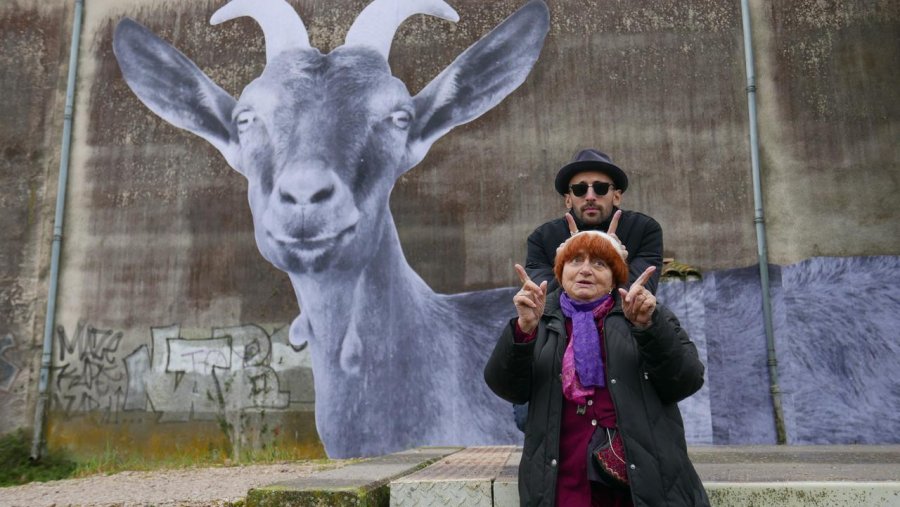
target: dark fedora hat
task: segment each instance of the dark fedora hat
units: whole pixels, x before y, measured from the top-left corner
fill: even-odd
[[[575,155],[571,162],[561,168],[557,174],[555,181],[555,188],[561,195],[565,195],[569,191],[569,183],[573,177],[579,173],[589,171],[597,171],[608,175],[612,180],[615,188],[624,192],[627,188],[628,184],[628,179],[624,171],[614,164],[609,156],[595,149],[588,148],[580,151]]]

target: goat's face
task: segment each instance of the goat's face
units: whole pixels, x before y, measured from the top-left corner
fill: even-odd
[[[239,146],[236,168],[247,177],[257,245],[264,257],[282,270],[295,273],[336,269],[342,271],[362,269],[374,249],[368,244],[380,236],[375,228],[382,224],[391,189],[397,176],[407,169],[407,140],[415,112],[412,100],[403,83],[392,76],[386,62],[373,51],[365,48],[340,48],[326,56],[312,49],[285,52],[268,64],[263,75],[245,88],[231,115]]]
[[[469,121],[489,110],[524,81],[539,54],[549,26],[549,14],[542,0],[532,0],[455,60],[415,97],[411,97],[402,82],[392,76],[386,60],[395,28],[409,15],[419,12],[456,20],[456,13],[442,0],[376,0],[364,10],[349,31],[345,44],[325,56],[310,46],[303,22],[284,0],[232,0],[212,16],[214,24],[240,16],[251,16],[262,26],[266,40],[267,64],[263,74],[246,87],[238,102],[210,80],[194,63],[145,28],[126,18],[116,28],[113,47],[127,84],[150,109],[174,125],[198,134],[218,148],[232,167],[247,176],[257,244],[264,257],[278,267],[291,273],[326,272],[337,277],[362,269],[378,248],[384,228],[393,227],[388,210],[389,193],[397,178],[423,158],[434,141],[455,126]]]

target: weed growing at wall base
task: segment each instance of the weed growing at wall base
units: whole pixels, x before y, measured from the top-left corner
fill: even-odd
[[[72,475],[77,478],[100,474],[113,474],[124,471],[149,471],[165,469],[184,469],[196,467],[209,467],[280,463],[284,462],[330,464],[330,459],[311,459],[309,450],[302,447],[289,447],[267,446],[260,449],[249,449],[242,453],[240,459],[235,459],[219,449],[211,448],[208,453],[199,455],[192,453],[185,454],[176,452],[160,457],[153,457],[118,449],[108,445],[102,454],[96,454],[77,456],[77,468]]]
[[[0,437],[0,487],[13,486],[36,481],[41,482],[71,478],[78,478],[101,474],[112,474],[127,470],[146,471],[164,469],[180,469],[196,467],[230,466],[245,464],[280,463],[308,463],[329,466],[332,462],[326,459],[310,459],[311,451],[304,447],[281,447],[273,445],[265,446],[261,449],[250,449],[243,453],[240,460],[234,460],[218,449],[211,449],[208,455],[202,455],[173,453],[162,458],[147,457],[137,453],[124,453],[108,444],[104,453],[98,455],[76,456],[67,451],[54,450],[46,452],[40,461],[34,462],[30,460],[31,437],[23,429]],[[311,454],[321,454],[320,448]],[[243,505],[239,502],[230,505],[236,506]]]
[[[65,454],[58,452],[48,452],[39,460],[34,462],[30,461],[30,438],[23,429],[0,437],[0,487],[17,485],[35,481],[41,482],[62,479],[72,476],[77,468],[76,463],[67,458]]]

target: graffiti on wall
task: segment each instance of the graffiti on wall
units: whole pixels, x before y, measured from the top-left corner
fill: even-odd
[[[0,338],[0,391],[4,392],[8,392],[15,380],[20,370],[12,361],[6,357],[8,349],[15,349],[16,345],[12,335],[8,334]]]
[[[211,337],[204,339],[185,339],[180,337],[178,326],[152,328],[152,346],[143,345],[125,358],[129,378],[125,403],[125,410],[152,410],[162,413],[162,420],[188,420],[192,418],[214,418],[218,413],[254,408],[287,408],[290,401],[290,393],[280,381],[276,371],[271,364],[273,359],[280,366],[303,367],[302,356],[283,343],[273,342],[265,330],[257,326],[246,325],[237,327],[214,329]]]
[[[290,405],[293,391],[297,402],[312,402],[312,388],[298,385],[289,390],[280,376],[290,376],[293,371],[310,368],[308,351],[296,351],[288,344],[288,327],[283,327],[270,334],[262,327],[250,324],[232,327],[213,328],[210,337],[195,339],[183,338],[178,325],[151,328],[151,343],[141,345],[127,353],[122,350],[123,332],[97,328],[81,321],[70,338],[62,326],[57,329],[58,348],[53,370],[56,388],[53,394],[54,408],[68,416],[81,412],[102,412],[104,422],[117,422],[120,412],[149,411],[157,414],[161,422],[211,419],[248,409],[285,409]]]
[[[446,296],[434,292],[406,262],[388,204],[395,180],[419,163],[438,139],[455,127],[470,122],[490,110],[522,84],[536,62],[549,29],[549,11],[543,0],[532,0],[467,49],[414,97],[392,73],[387,59],[396,29],[413,14],[427,14],[455,22],[459,15],[442,0],[374,0],[352,24],[342,45],[326,55],[311,46],[304,22],[285,0],[232,0],[212,15],[213,25],[248,15],[261,26],[266,44],[266,69],[234,99],[180,52],[132,19],[122,19],[115,29],[113,48],[126,83],[144,104],[163,119],[210,142],[246,180],[257,245],[263,257],[290,276],[302,312],[291,325],[290,338],[294,345],[309,343],[315,377],[317,429],[330,457],[375,455],[422,445],[512,443],[521,439],[509,414],[509,406],[489,392],[481,379],[482,362],[459,360],[472,354],[486,358],[501,327],[512,314],[511,288]],[[215,391],[211,385],[200,386],[189,368],[199,365],[213,373],[204,380],[222,386],[216,370],[229,358],[196,350],[197,355],[177,360],[186,393]],[[213,403],[199,394],[190,398],[192,410]],[[274,390],[266,393],[269,403],[279,403]],[[257,388],[271,378],[258,373]],[[134,361],[146,363],[149,351]],[[208,345],[226,347],[221,340]]]
[[[125,375],[124,369],[118,360],[118,351],[123,333],[108,329],[98,329],[80,320],[70,338],[63,326],[58,326],[56,332],[57,341],[54,377],[56,390],[52,391],[56,408],[65,413],[99,411],[109,414],[115,413],[120,405],[124,396],[122,385]]]

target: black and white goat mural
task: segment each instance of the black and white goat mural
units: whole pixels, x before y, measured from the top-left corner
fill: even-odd
[[[261,25],[266,45],[266,68],[235,100],[180,52],[131,19],[122,19],[115,31],[113,48],[126,82],[143,103],[163,119],[210,142],[247,181],[258,249],[269,262],[289,274],[302,312],[289,328],[292,345],[309,344],[315,381],[317,430],[330,457],[373,455],[421,445],[511,443],[522,437],[513,426],[510,406],[488,392],[482,380],[483,363],[502,325],[512,316],[511,288],[444,296],[433,291],[406,262],[389,207],[389,196],[396,180],[422,160],[434,142],[455,127],[483,115],[523,83],[538,58],[549,27],[549,10],[541,0],[532,0],[465,51],[414,97],[391,72],[387,60],[394,33],[402,21],[417,12],[456,21],[457,13],[441,0],[375,0],[363,10],[347,33],[344,44],[326,55],[311,46],[303,21],[285,0],[233,0],[211,16],[213,25],[246,15]]]
[[[114,50],[126,82],[143,103],[163,119],[210,142],[247,181],[256,242],[263,257],[290,276],[301,311],[290,327],[291,344],[308,345],[315,382],[317,430],[331,457],[373,455],[421,445],[464,445],[520,443],[510,406],[488,392],[482,380],[482,369],[501,327],[513,315],[512,288],[451,295],[436,294],[406,262],[388,204],[396,179],[419,163],[440,136],[490,110],[523,83],[539,57],[550,23],[545,3],[532,0],[464,52],[415,96],[391,73],[387,57],[396,29],[407,16],[422,13],[456,21],[456,12],[441,0],[375,0],[360,13],[342,45],[326,55],[311,47],[303,21],[284,0],[232,0],[211,17],[214,25],[241,16],[251,16],[263,29],[266,46],[266,68],[235,100],[181,53],[130,18],[122,20],[115,30]],[[815,258],[772,270],[776,338],[789,443],[897,443],[900,435],[900,342],[897,338],[900,256],[864,258]],[[707,363],[707,386],[680,405],[690,443],[723,444],[774,443],[757,267],[708,273],[701,282],[660,284],[659,297],[676,311]],[[160,368],[161,362],[138,350],[131,363]]]

